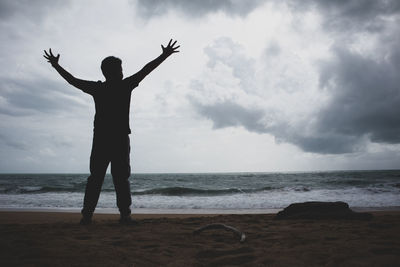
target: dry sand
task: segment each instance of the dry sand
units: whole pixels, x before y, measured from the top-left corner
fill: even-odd
[[[88,226],[78,226],[80,214],[55,212],[0,212],[0,266],[236,266],[400,266],[400,211],[375,212],[372,221],[320,220],[308,220],[278,221],[273,219],[273,215],[134,215],[138,222],[136,226],[122,226],[117,223],[118,215],[106,214],[95,214],[95,223]],[[237,236],[225,230],[207,230],[198,235],[193,235],[193,230],[211,223],[224,223],[235,227],[245,232],[247,237],[245,243],[240,243]]]

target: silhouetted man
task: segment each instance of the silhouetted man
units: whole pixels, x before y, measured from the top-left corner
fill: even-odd
[[[101,64],[101,69],[106,81],[102,82],[87,81],[76,78],[58,64],[60,55],[54,56],[51,50],[45,52],[44,56],[64,79],[70,84],[86,93],[90,94],[94,99],[96,112],[94,120],[94,129],[92,149],[90,159],[90,175],[87,180],[83,206],[81,224],[90,224],[92,220],[92,216],[97,204],[106,171],[109,164],[111,161],[111,172],[116,193],[117,199],[117,203],[120,213],[120,223],[132,223],[130,206],[131,204],[131,196],[130,185],[128,180],[131,174],[130,161],[130,144],[129,135],[131,132],[129,124],[129,114],[131,94],[132,90],[151,72],[173,53],[179,52],[175,42],[171,39],[166,47],[162,46],[162,54],[146,65],[138,72],[129,77],[123,79],[122,62],[119,58],[111,56],[104,59]]]

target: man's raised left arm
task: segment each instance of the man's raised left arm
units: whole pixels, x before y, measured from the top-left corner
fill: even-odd
[[[180,51],[176,50],[180,47],[180,45],[176,45],[177,41],[175,39],[174,43],[172,39],[171,39],[166,47],[162,46],[161,44],[162,50],[162,54],[144,66],[141,70],[129,77],[125,79],[129,84],[131,88],[135,87],[150,73],[156,68],[166,59],[171,55]]]

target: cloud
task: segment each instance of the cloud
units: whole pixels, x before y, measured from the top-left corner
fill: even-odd
[[[227,37],[221,37],[216,39],[213,44],[204,48],[204,54],[208,57],[207,68],[213,69],[219,64],[230,67],[234,77],[238,79],[240,88],[245,91],[254,92],[255,86],[254,82],[255,80],[255,59],[245,56],[244,50],[242,46],[236,43],[231,39]]]
[[[227,100],[210,104],[202,104],[191,98],[192,104],[200,115],[212,121],[214,129],[220,129],[228,127],[244,127],[247,131],[262,134],[270,134],[274,136],[277,143],[290,143],[298,147],[304,151],[321,154],[340,154],[363,150],[365,146],[366,139],[356,135],[352,135],[326,132],[322,133],[317,131],[313,128],[313,124],[306,120],[299,121],[293,125],[288,121],[280,118],[277,110],[272,110],[268,111],[255,107],[247,107],[235,102]]]
[[[264,111],[260,109],[256,109],[248,108],[242,106],[237,103],[228,100],[222,102],[211,104],[202,104],[198,102],[194,99],[192,99],[192,102],[198,112],[203,116],[212,120],[213,122],[213,126],[215,129],[228,127],[243,126],[248,130],[254,132],[261,133],[265,132],[265,127],[262,121],[264,115]]]
[[[400,13],[400,2],[396,0],[332,0],[328,1],[322,0],[310,0],[300,1],[290,0],[287,1],[293,12],[306,11],[313,9],[322,15],[324,29],[342,32],[366,31],[373,32],[379,32],[386,26],[388,17]]]
[[[324,28],[335,33],[335,41],[331,48],[332,60],[324,60],[320,65],[319,72],[320,88],[329,94],[329,101],[315,116],[315,131],[322,135],[331,134],[340,136],[344,139],[353,137],[366,138],[371,142],[393,144],[400,144],[400,79],[400,49],[398,45],[400,38],[399,20],[400,6],[400,1],[308,1],[320,11],[322,15]],[[350,38],[350,42],[342,41]],[[357,33],[361,36],[357,39]]]
[[[86,105],[84,101],[75,96],[73,91],[68,84],[63,85],[63,82],[55,82],[44,78],[42,79],[33,79],[33,80],[22,78],[17,79],[11,78],[0,78],[0,114],[12,116],[26,116],[31,115],[34,113],[49,113],[53,114],[62,111],[70,111],[76,108],[83,107]],[[67,92],[69,88],[71,92]]]
[[[247,1],[235,0],[220,0],[216,1],[212,0],[189,0],[191,1],[183,0],[137,0],[139,14],[145,17],[151,17],[165,14],[171,9],[177,10],[188,17],[199,17],[207,15],[211,13],[222,12],[229,15],[245,16],[261,4],[265,2],[265,0],[251,0]]]
[[[213,13],[222,12],[228,15],[244,17],[261,5],[269,2],[276,5],[277,9],[279,5],[286,5],[295,13],[307,11],[315,11],[321,14],[323,20],[323,24],[326,29],[338,31],[358,31],[363,30],[377,32],[383,29],[386,23],[386,18],[400,12],[400,2],[396,0],[332,0],[328,1],[324,0],[302,0],[304,1],[290,0],[283,1],[277,0],[252,0],[248,1],[232,0],[193,0],[189,1],[183,0],[136,0],[139,14],[145,17],[150,17],[162,15],[166,13],[170,10],[176,10],[189,17],[201,17]]]
[[[321,85],[325,90],[329,90],[331,98],[328,104],[317,116],[318,123],[317,128],[321,131],[357,136],[368,135],[373,142],[392,143],[400,143],[400,66],[398,63],[398,56],[400,49],[397,49],[395,54],[388,55],[379,62],[368,57],[342,48],[334,48],[335,60],[331,62],[325,62],[321,68]]]
[[[289,143],[304,151],[322,154],[339,154],[385,147],[398,153],[398,128],[398,71],[400,66],[398,8],[398,1],[379,1],[259,0],[251,1],[231,0],[211,1],[189,0],[131,0],[115,3],[111,1],[98,1],[2,0],[0,4],[0,29],[3,37],[0,60],[3,68],[0,78],[0,131],[1,169],[58,170],[85,170],[90,149],[91,122],[94,110],[90,97],[73,88],[60,78],[41,56],[43,48],[52,47],[61,53],[75,56],[62,58],[62,65],[84,77],[98,77],[90,66],[97,65],[99,55],[117,53],[128,59],[137,51],[150,51],[146,44],[154,41],[154,34],[166,34],[170,31],[186,40],[181,53],[156,73],[143,85],[151,90],[139,90],[134,94],[133,117],[137,130],[135,145],[149,144],[145,152],[154,150],[151,132],[161,124],[165,129],[165,143],[177,147],[195,138],[207,152],[215,148],[215,143],[197,119],[201,118],[215,129],[238,127],[236,131],[219,131],[222,137],[230,139],[229,132],[270,141],[271,137],[251,135],[243,131],[272,135],[278,143]],[[201,151],[196,150],[197,159],[207,165],[218,164],[206,157],[200,159]],[[169,154],[167,161],[176,161],[183,153],[179,152]],[[286,146],[277,147],[270,145],[283,153],[296,151]],[[177,126],[188,130],[175,141]],[[171,90],[162,89],[163,80],[172,81]],[[354,158],[353,156],[323,157],[313,155],[305,158]],[[162,19],[143,24],[139,21],[158,17]],[[245,148],[247,144],[238,142],[229,146]],[[136,60],[143,62],[147,56],[142,52]],[[59,154],[58,160],[51,161],[52,151]],[[24,158],[36,159],[33,163],[23,162]],[[153,167],[149,164],[143,170],[151,171]],[[76,157],[76,162],[66,163]],[[194,110],[197,117],[190,117]],[[137,21],[132,15],[140,15]],[[229,37],[218,38],[221,34]],[[166,105],[160,106],[158,100]]]
[[[242,127],[251,132],[271,134],[275,137],[276,141],[294,144],[304,151],[322,154],[335,154],[350,153],[365,150],[370,142],[385,144],[400,144],[400,50],[398,46],[400,33],[398,27],[386,27],[386,31],[379,35],[372,49],[356,49],[348,43],[335,42],[330,50],[331,58],[318,61],[319,93],[326,96],[321,106],[315,105],[311,113],[300,114],[290,113],[291,107],[280,107],[272,104],[265,97],[270,86],[279,86],[273,90],[283,91],[286,87],[285,82],[289,77],[275,75],[275,79],[284,79],[268,85],[256,81],[255,59],[246,57],[238,44],[227,38],[218,39],[204,50],[209,59],[205,76],[193,82],[191,87],[196,90],[189,98],[198,114],[212,121],[214,129],[229,127]],[[266,53],[280,56],[284,51],[275,43],[266,47]],[[283,95],[281,102],[299,96],[298,102],[304,101],[296,91],[287,91],[288,98]],[[284,69],[278,59],[276,69]]]
[[[0,143],[2,143],[7,146],[14,149],[23,150],[27,150],[28,148],[28,146],[22,141],[17,141],[13,139],[13,138],[2,133],[0,133]]]
[[[277,126],[267,130],[266,133],[269,133],[273,135],[278,143],[284,142],[286,143],[290,143],[298,147],[303,151],[320,154],[342,154],[356,152],[365,150],[366,143],[367,141],[365,137],[361,136],[327,132],[320,132],[315,128],[312,117],[300,121],[294,126],[283,121],[278,121]]]
[[[33,2],[29,0],[2,0],[0,3],[0,20],[6,20],[12,17],[17,16],[21,18],[28,18],[34,23],[41,20],[45,14],[47,14],[50,10],[58,8],[67,4],[70,1],[56,0],[37,0]]]

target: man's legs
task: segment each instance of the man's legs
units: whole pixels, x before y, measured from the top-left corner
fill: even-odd
[[[130,141],[128,135],[124,135],[120,137],[116,137],[113,141],[113,151],[111,161],[111,173],[113,178],[114,186],[116,191],[117,203],[122,219],[122,217],[128,217],[131,213],[130,206],[132,202],[131,199],[131,195],[129,179],[131,173],[130,160]]]
[[[88,223],[89,222],[96,207],[99,197],[104,179],[105,174],[110,160],[107,139],[106,137],[94,134],[91,154],[90,161],[90,175],[87,180],[83,208],[81,212],[84,218],[88,219]]]

